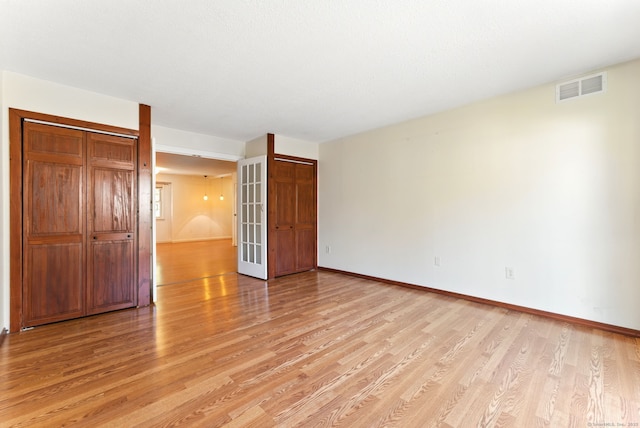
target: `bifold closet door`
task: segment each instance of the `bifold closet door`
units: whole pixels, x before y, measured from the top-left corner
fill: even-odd
[[[84,161],[85,155],[84,132],[34,123],[24,123],[23,137],[23,326],[33,326],[83,316],[85,295],[85,255],[84,246],[85,216],[83,208],[84,202]]]
[[[272,181],[273,197],[274,204],[271,208],[269,221],[273,240],[275,267],[275,277],[310,270],[316,267],[317,254],[316,223],[317,225],[316,169],[315,164],[311,163],[281,159],[276,159],[273,163],[274,170],[269,174]]]
[[[135,266],[136,230],[135,226],[136,186],[135,162],[136,158],[136,140],[128,138],[87,132],[87,212],[88,261],[86,307],[87,315],[136,306],[137,302]]]

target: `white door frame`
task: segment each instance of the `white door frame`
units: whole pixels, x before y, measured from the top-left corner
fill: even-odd
[[[156,264],[157,260],[156,249],[156,243],[157,239],[156,234],[156,222],[154,206],[155,201],[156,173],[155,175],[156,159],[156,149],[155,138],[151,137],[151,191],[152,199],[151,204],[152,220],[151,265],[152,287],[152,292],[151,299],[153,303],[157,303],[157,271]]]

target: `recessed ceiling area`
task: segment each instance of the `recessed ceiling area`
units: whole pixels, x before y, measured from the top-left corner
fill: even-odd
[[[0,70],[10,71],[152,106],[152,124],[245,142],[269,132],[311,142],[323,142],[542,84],[566,80],[605,66],[640,57],[640,0],[377,0],[310,0],[248,1],[228,0],[152,1],[130,0],[91,1],[81,0],[1,0],[0,5]]]
[[[236,163],[234,162],[193,156],[164,153],[158,152],[156,155],[156,172],[163,174],[194,175],[207,176],[214,178],[222,176],[227,176],[236,171]]]

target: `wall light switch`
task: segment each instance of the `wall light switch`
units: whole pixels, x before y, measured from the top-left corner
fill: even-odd
[[[505,270],[505,278],[508,279],[513,279],[515,278],[514,273],[514,269],[511,267],[506,267]]]

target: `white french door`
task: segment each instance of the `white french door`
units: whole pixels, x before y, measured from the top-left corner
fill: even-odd
[[[267,202],[267,156],[260,156],[238,161],[238,184],[237,188],[238,200],[237,214],[238,224],[238,273],[262,279],[267,279]]]

